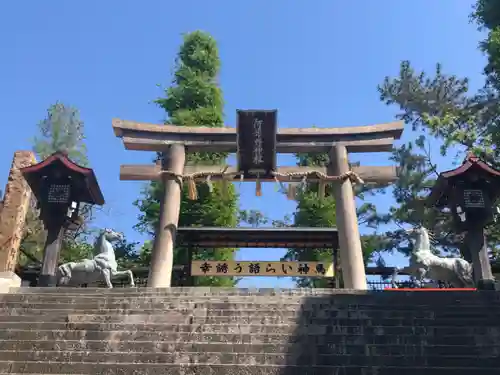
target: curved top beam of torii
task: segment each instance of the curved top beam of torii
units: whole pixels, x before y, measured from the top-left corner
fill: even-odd
[[[401,137],[405,124],[401,121],[388,123],[375,125],[348,127],[322,128],[279,128],[276,137],[277,144],[275,149],[279,153],[317,152],[328,152],[334,143],[343,143],[350,152],[386,152],[392,150],[393,142]],[[232,127],[196,127],[169,125],[159,125],[116,119],[112,120],[115,136],[122,138],[125,148],[129,150],[156,151],[163,151],[167,145],[178,143],[183,143],[186,147],[188,152],[237,152],[237,129]]]

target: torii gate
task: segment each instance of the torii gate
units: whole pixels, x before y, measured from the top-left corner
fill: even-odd
[[[390,152],[395,141],[401,137],[404,125],[401,121],[369,126],[326,128],[277,128],[276,111],[238,111],[238,129],[233,127],[197,127],[149,124],[117,119],[113,119],[113,128],[116,136],[121,138],[126,149],[162,152],[164,156],[161,165],[121,165],[120,180],[162,180],[165,186],[160,207],[160,225],[155,239],[148,283],[149,287],[170,287],[173,262],[173,251],[180,210],[182,181],[188,181],[191,190],[197,181],[205,181],[209,175],[211,180],[232,180],[238,175],[243,175],[244,180],[299,182],[306,176],[310,180],[319,181],[321,186],[333,182],[336,202],[336,214],[342,269],[345,288],[365,290],[367,286],[352,181],[354,177],[367,183],[388,184],[397,180],[397,168],[393,166],[371,167],[355,166],[350,170],[347,152]],[[327,167],[275,167],[277,153],[329,152],[331,164]],[[239,167],[227,167],[222,170],[220,166],[185,165],[186,152],[239,152]],[[262,167],[265,169],[248,169],[249,153],[256,150],[256,143],[264,156],[261,165],[254,158],[253,167]],[[256,123],[260,124],[258,132],[250,132]]]

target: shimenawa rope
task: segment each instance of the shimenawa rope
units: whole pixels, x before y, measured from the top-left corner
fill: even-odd
[[[162,171],[161,173],[169,177],[177,182],[182,187],[185,180],[188,184],[188,197],[193,200],[198,199],[198,194],[196,184],[196,180],[203,178],[212,192],[212,177],[216,176],[221,177],[223,182],[226,183],[238,176],[240,176],[241,181],[244,181],[242,172],[227,172],[228,166],[226,166],[218,172],[196,172],[184,175],[174,173],[171,171]],[[355,184],[362,184],[364,183],[358,174],[352,171],[347,172],[337,176],[331,176],[317,170],[302,172],[293,172],[283,173],[275,171],[271,172],[277,183],[282,183],[284,180],[303,177],[301,183],[305,183],[308,177],[313,176],[319,180],[319,196],[324,197],[326,185],[329,182],[341,181],[349,179]],[[289,185],[288,198],[293,199],[296,189],[295,185]],[[261,197],[261,180],[257,177],[256,184],[256,195]]]

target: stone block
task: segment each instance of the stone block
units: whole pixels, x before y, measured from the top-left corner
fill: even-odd
[[[12,288],[16,288],[20,287],[21,283],[21,281],[20,277],[15,274],[14,272],[8,271],[2,271],[4,272],[0,272],[0,293],[9,293],[11,289]]]
[[[24,232],[24,225],[31,198],[31,190],[21,173],[20,169],[36,163],[35,155],[30,151],[18,151],[15,152],[6,187],[1,211],[0,212],[0,271],[13,271],[18,258],[19,248]]]

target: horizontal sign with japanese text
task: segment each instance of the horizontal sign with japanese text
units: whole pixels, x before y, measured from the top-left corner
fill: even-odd
[[[191,264],[191,275],[196,276],[270,276],[311,277],[334,277],[334,272],[333,263],[315,262],[301,262],[291,261],[279,262],[257,261],[193,261]]]

